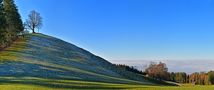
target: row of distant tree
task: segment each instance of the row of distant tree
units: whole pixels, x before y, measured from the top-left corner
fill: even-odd
[[[144,76],[158,80],[162,81],[162,80],[166,81],[170,81],[178,83],[183,83],[183,84],[185,83],[197,85],[213,85],[214,83],[214,71],[206,72],[208,73],[204,72],[197,72],[190,74],[188,74],[184,72],[168,72],[168,69],[166,64],[161,62],[157,63],[153,62],[151,62],[149,66],[144,70],[146,71],[141,71],[137,69],[132,66],[130,66],[122,64],[117,64],[116,66],[121,69],[135,73],[144,75]]]
[[[191,74],[187,74],[184,72],[175,72],[177,73],[171,72],[170,75],[170,80],[175,82],[182,83],[189,83],[199,85],[213,85],[214,83],[214,71],[208,71],[210,72],[205,73],[207,72],[196,72]]]
[[[35,11],[31,11],[30,15],[29,13],[29,18],[27,19],[25,23],[23,23],[20,15],[18,11],[18,9],[14,2],[14,0],[0,0],[0,49],[2,49],[8,46],[10,46],[10,44],[18,38],[18,36],[23,34],[25,29],[29,29],[32,30],[33,33],[35,33],[35,29],[37,29],[41,28],[42,24],[42,19],[40,15],[40,14]]]
[[[115,64],[118,68],[124,70],[128,71],[139,74],[144,74],[145,76],[145,73],[144,72],[137,69],[132,66],[130,66],[123,64]]]
[[[152,62],[146,70],[145,68],[145,72],[148,77],[151,77],[158,80],[164,80],[171,81],[179,83],[187,83],[201,85],[210,85],[214,84],[214,71],[206,72],[208,73],[204,72],[197,72],[190,74],[188,74],[184,72],[168,72],[168,69],[165,63],[159,62],[161,63],[156,63]]]

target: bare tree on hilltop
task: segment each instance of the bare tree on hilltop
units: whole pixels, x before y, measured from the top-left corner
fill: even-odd
[[[28,16],[28,18],[25,23],[28,29],[32,30],[32,33],[35,33],[35,29],[40,29],[42,26],[42,17],[40,15],[40,13],[39,13],[34,10],[33,11],[32,10]]]

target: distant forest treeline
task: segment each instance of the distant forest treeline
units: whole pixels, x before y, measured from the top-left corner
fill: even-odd
[[[214,71],[206,72],[208,73],[204,72],[197,72],[190,74],[188,74],[184,72],[168,72],[168,69],[165,63],[161,63],[162,62],[158,63],[151,63],[147,69],[146,68],[145,72],[149,78],[150,77],[157,79],[162,80],[164,80],[171,81],[179,83],[187,83],[199,85],[210,85],[214,84]]]
[[[146,71],[141,71],[137,69],[136,69],[132,66],[124,65],[120,64],[116,65],[118,68],[122,68],[123,69],[134,73],[141,74],[147,77],[162,81],[164,80],[165,81],[170,81],[178,83],[186,84],[190,83],[188,84],[199,85],[213,85],[214,83],[214,71],[204,72],[197,72],[190,74],[188,74],[184,72],[168,72],[168,69],[165,63],[159,62],[161,63],[157,63],[151,62],[151,64],[144,70]]]
[[[4,48],[8,46],[14,41],[17,39],[19,34],[23,31],[24,31],[23,23],[21,19],[21,17],[19,13],[16,5],[15,5],[13,0],[0,0],[0,49]]]
[[[210,72],[205,73],[207,72],[196,72],[191,74],[187,74],[184,72],[176,72],[178,73],[171,72],[170,74],[170,78],[169,80],[180,83],[189,83],[199,85],[213,85],[214,83],[214,71],[208,71]]]

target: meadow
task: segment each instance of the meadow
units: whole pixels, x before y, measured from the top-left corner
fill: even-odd
[[[210,85],[210,86],[189,85],[177,86],[157,86],[134,84],[118,84],[112,83],[94,82],[88,81],[70,80],[62,80],[50,79],[46,79],[31,77],[16,78],[12,77],[3,77],[5,78],[0,78],[0,84],[1,90],[78,90],[82,89],[91,90],[213,90],[214,88],[214,86]]]
[[[111,89],[118,90],[156,90],[214,90],[214,86],[195,86],[191,85],[173,86],[163,86],[163,84],[157,84],[143,77],[140,81],[126,78],[117,73],[115,73],[104,66],[108,67],[112,65],[105,60],[93,56],[93,55],[86,51],[75,46],[55,38],[39,34],[31,35],[24,38],[20,39],[13,43],[14,44],[0,53],[0,90],[74,90],[84,89],[87,90],[113,90]],[[65,53],[63,52],[68,50],[69,52]],[[60,45],[65,45],[61,48]],[[45,41],[47,43],[41,43]],[[134,76],[138,76],[133,74],[132,74]]]

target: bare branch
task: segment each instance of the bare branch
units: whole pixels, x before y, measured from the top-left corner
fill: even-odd
[[[27,27],[32,30],[33,33],[35,33],[35,29],[41,29],[42,25],[42,17],[40,15],[40,13],[39,13],[34,10],[33,11],[32,10],[28,16],[28,20],[26,20],[26,23],[25,21]]]

